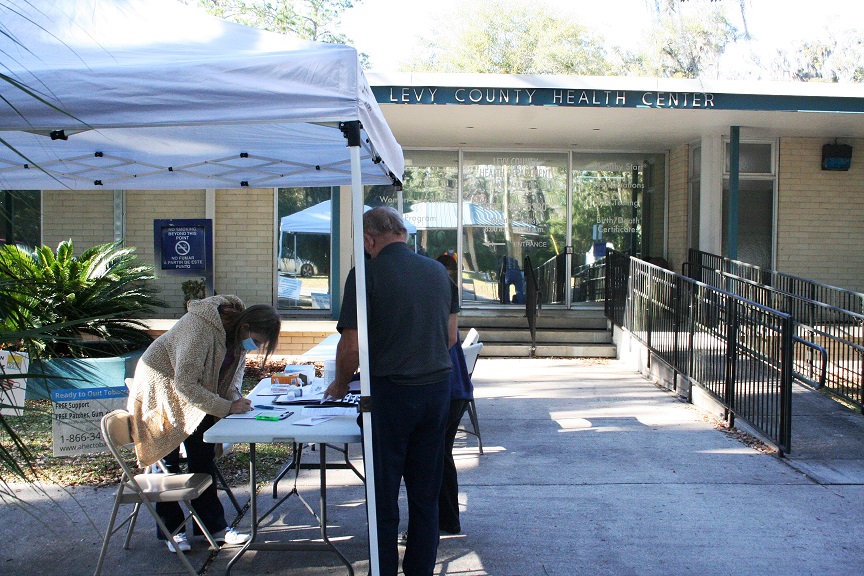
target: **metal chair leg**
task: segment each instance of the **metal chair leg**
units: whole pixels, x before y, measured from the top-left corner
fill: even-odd
[[[478,442],[478,446],[480,454],[483,454],[482,438],[479,427],[479,421],[477,415],[476,407],[474,399],[469,400],[468,410],[469,416],[472,426],[474,430],[474,434],[477,438]]]
[[[214,465],[216,470],[217,482],[217,489],[223,490],[226,494],[234,507],[238,515],[242,512],[242,508],[237,500],[218,467]]]

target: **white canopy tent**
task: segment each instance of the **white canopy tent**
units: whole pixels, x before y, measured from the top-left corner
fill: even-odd
[[[400,180],[404,166],[403,155],[375,101],[353,48],[302,41],[222,21],[170,0],[33,0],[0,4],[0,126],[0,189],[188,189],[352,185],[354,230],[362,227],[363,184],[390,184]],[[365,282],[362,234],[353,234],[356,267],[362,395],[369,396]],[[369,465],[367,473],[371,573],[378,574],[374,482]],[[365,441],[366,461],[371,462],[371,438]],[[369,412],[364,412],[364,434],[370,434]]]
[[[362,73],[354,48],[303,41],[222,21],[170,0],[78,0],[74,2],[33,1],[19,6],[24,18],[1,12],[2,72],[29,89],[23,91],[9,82],[0,82],[0,96],[9,103],[0,110],[0,138],[9,146],[0,146],[0,187],[8,189],[158,189],[349,185],[352,169],[339,123],[357,121],[362,124],[362,176],[365,184],[389,183],[401,177],[404,160]]]
[[[417,229],[425,230],[446,229],[456,229],[458,220],[457,211],[459,205],[455,202],[417,202],[412,205],[410,211],[404,215],[406,221],[416,225]],[[480,206],[471,202],[462,202],[462,227],[491,227],[498,228],[509,227],[512,231],[524,235],[536,235],[540,233],[540,229],[535,225],[513,220],[508,220],[503,212]]]
[[[297,250],[296,233],[331,235],[332,225],[332,203],[329,199],[302,210],[285,216],[280,219],[279,251],[277,257],[282,258],[283,248],[283,233],[295,233],[294,250],[294,258],[298,257]],[[406,219],[404,222],[409,234],[416,234],[417,228]],[[363,211],[366,212],[372,208],[364,204]]]
[[[280,219],[280,231],[286,233],[331,234],[332,205],[330,200],[327,200],[289,215],[285,216]],[[405,225],[411,235],[416,233],[417,229],[413,224],[406,219]],[[364,205],[363,210],[368,211],[371,207]]]

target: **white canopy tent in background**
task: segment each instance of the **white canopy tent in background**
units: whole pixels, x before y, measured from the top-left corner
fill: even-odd
[[[332,202],[327,200],[289,215],[285,216],[280,219],[280,231],[286,233],[331,234]],[[417,232],[417,228],[410,222],[406,219],[405,224],[409,234],[413,234]],[[371,207],[364,205],[363,210],[368,211]]]
[[[285,216],[280,219],[279,251],[277,256],[282,257],[283,241],[282,233],[295,233],[294,257],[298,258],[296,246],[296,234],[300,233],[313,234],[331,234],[332,226],[332,203],[329,199],[302,210]],[[417,228],[406,219],[405,224],[409,234],[416,234]],[[363,211],[366,212],[372,208],[364,204]]]
[[[354,230],[362,226],[363,184],[398,183],[404,168],[404,158],[372,94],[353,48],[303,41],[222,21],[170,0],[33,0],[0,4],[0,71],[7,79],[0,79],[0,189],[192,189],[352,185]],[[362,395],[369,396],[365,284],[362,234],[353,234],[356,267]],[[374,482],[370,466],[367,473],[371,573],[378,574]],[[371,438],[365,438],[365,457],[371,462]],[[364,434],[370,434],[369,412],[364,412]]]
[[[417,229],[423,230],[444,229],[456,229],[458,220],[457,214],[458,206],[457,202],[417,202],[412,205],[410,211],[404,215],[406,221],[416,225]],[[535,225],[513,220],[508,220],[503,212],[480,206],[471,202],[462,202],[462,227],[508,227],[514,232],[524,235],[536,235],[540,233],[540,229]]]

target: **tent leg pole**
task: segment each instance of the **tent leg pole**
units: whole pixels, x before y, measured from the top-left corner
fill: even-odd
[[[359,121],[355,126],[356,132],[352,129],[345,130],[350,152],[352,177],[352,205],[353,247],[357,300],[358,337],[361,383],[361,394],[365,399],[370,397],[368,334],[365,262],[363,240],[363,226],[362,222],[364,199],[361,177],[359,135]],[[366,484],[367,520],[369,538],[370,576],[380,576],[380,569],[378,551],[377,524],[372,438],[371,412],[365,410],[362,414],[363,428],[363,442]]]

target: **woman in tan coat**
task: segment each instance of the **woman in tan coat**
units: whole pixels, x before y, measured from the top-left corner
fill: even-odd
[[[281,323],[275,308],[265,305],[245,306],[237,296],[219,295],[205,299],[190,301],[187,313],[168,331],[154,341],[139,360],[130,392],[127,409],[133,416],[132,430],[139,465],[148,466],[163,458],[170,471],[175,472],[179,466],[179,446],[183,442],[190,472],[210,473],[214,481],[204,494],[191,502],[216,540],[238,545],[248,539],[247,535],[228,530],[223,508],[216,491],[215,445],[203,442],[203,433],[219,419],[233,413],[244,413],[250,409],[250,401],[242,397],[240,390],[245,367],[246,351],[265,349],[265,359],[276,349]],[[170,531],[177,529],[185,516],[177,503],[157,503],[156,509]],[[176,546],[185,551],[191,548],[182,530],[167,546],[172,553]],[[164,538],[157,530],[157,537]]]

